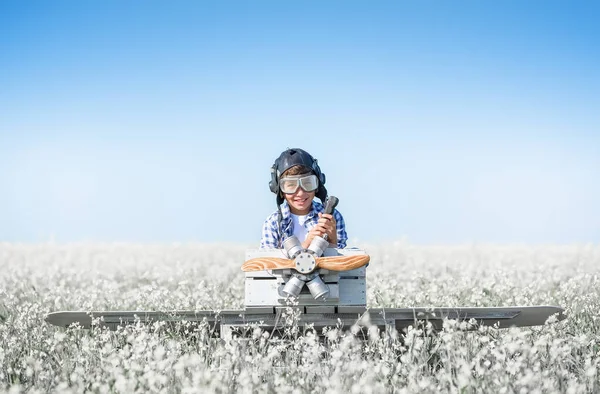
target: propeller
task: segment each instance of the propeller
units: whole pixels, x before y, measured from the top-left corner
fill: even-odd
[[[352,255],[348,256],[341,256],[319,257],[315,258],[316,262],[316,267],[333,271],[347,271],[359,268],[369,263],[370,259],[370,255]],[[296,264],[294,260],[285,258],[267,257],[260,257],[247,260],[242,266],[242,271],[247,272],[266,270],[279,269],[296,268]]]

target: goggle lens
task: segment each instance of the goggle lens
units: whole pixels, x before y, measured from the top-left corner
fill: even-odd
[[[318,188],[318,180],[316,175],[312,174],[307,176],[292,176],[281,178],[280,183],[280,187],[281,191],[287,194],[291,194],[295,193],[300,186],[305,192],[312,192]]]

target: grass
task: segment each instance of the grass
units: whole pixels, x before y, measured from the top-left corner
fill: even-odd
[[[291,335],[275,340],[256,329],[252,337],[226,342],[210,338],[209,326],[187,327],[189,333],[183,336],[181,328],[162,324],[129,326],[115,331],[53,328],[42,320],[47,312],[59,310],[94,310],[243,309],[243,275],[240,269],[247,245],[223,244],[142,245],[126,244],[24,245],[0,243],[0,391],[15,392],[272,392],[377,392],[526,393],[565,392],[600,392],[600,247],[593,245],[484,245],[420,246],[399,242],[394,243],[362,245],[373,258],[367,272],[369,307],[555,305],[564,306],[568,320],[539,327],[499,330],[487,328],[465,333],[457,323],[447,320],[443,331],[434,335],[427,325],[420,325],[394,336],[361,341],[332,327],[323,341],[311,335]]]

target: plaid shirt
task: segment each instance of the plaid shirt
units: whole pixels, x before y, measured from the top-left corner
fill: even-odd
[[[281,226],[279,226],[279,213],[277,210],[269,216],[263,224],[261,241],[260,246],[261,249],[278,249],[282,248],[282,241],[293,235],[293,224],[290,209],[286,200],[280,206],[282,215],[281,222]],[[345,230],[345,223],[343,218],[339,211],[334,209],[333,215],[336,221],[337,237],[337,248],[346,248],[347,234]],[[311,209],[307,216],[305,224],[308,232],[317,224],[319,218],[317,214],[324,211],[324,206],[319,202],[313,200]]]

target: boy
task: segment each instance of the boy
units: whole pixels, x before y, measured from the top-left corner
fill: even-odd
[[[282,242],[292,235],[296,235],[304,248],[308,247],[315,236],[322,236],[327,234],[330,247],[339,248],[345,248],[347,240],[344,220],[340,212],[334,209],[333,214],[323,214],[324,208],[323,202],[327,199],[327,191],[325,187],[325,175],[321,171],[316,160],[308,153],[301,149],[289,149],[281,153],[271,168],[271,180],[269,184],[270,190],[277,195],[277,203],[278,209],[267,218],[263,226],[260,248],[282,248]],[[321,202],[314,201],[315,196],[319,198]]]

